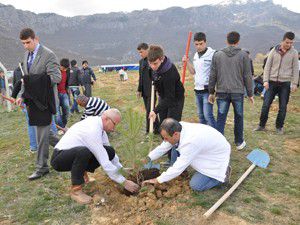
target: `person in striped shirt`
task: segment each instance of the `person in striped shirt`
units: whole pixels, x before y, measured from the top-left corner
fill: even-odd
[[[84,95],[79,95],[77,99],[77,104],[84,108],[86,108],[85,109],[82,116],[81,115],[81,120],[83,120],[89,116],[101,116],[103,112],[111,108],[110,107],[104,100],[96,97],[88,97]]]

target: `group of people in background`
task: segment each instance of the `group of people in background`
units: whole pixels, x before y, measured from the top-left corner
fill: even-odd
[[[202,32],[195,33],[194,40],[196,51],[192,58],[184,56],[181,61],[187,64],[188,71],[194,76],[194,89],[199,121],[200,123],[181,122],[185,99],[185,89],[177,69],[171,59],[165,55],[162,47],[158,45],[139,44],[137,50],[141,57],[139,64],[139,79],[137,95],[143,98],[146,114],[146,132],[149,132],[150,120],[154,121],[154,133],[159,133],[164,141],[150,153],[145,160],[149,163],[166,154],[169,156],[170,167],[158,177],[144,182],[154,184],[166,182],[178,176],[190,165],[195,171],[189,184],[193,190],[202,191],[224,184],[229,180],[231,169],[229,164],[230,160],[231,147],[224,135],[226,121],[230,105],[234,108],[234,140],[237,150],[243,150],[246,145],[244,134],[244,94],[254,105],[254,71],[248,53],[239,47],[240,33],[233,31],[226,35],[227,46],[219,51],[207,46],[206,34]],[[54,150],[51,160],[52,167],[59,172],[71,171],[71,198],[82,204],[90,203],[93,199],[82,191],[83,184],[90,182],[87,172],[94,172],[100,165],[109,177],[131,192],[137,192],[140,187],[133,182],[126,179],[120,172],[122,166],[114,148],[110,146],[107,133],[113,132],[122,119],[120,111],[109,106],[104,100],[92,96],[92,85],[97,80],[87,61],[82,61],[82,69],[78,68],[76,60],[61,59],[59,63],[56,55],[49,49],[40,43],[32,28],[26,28],[20,31],[20,40],[26,50],[21,68],[15,70],[13,96],[19,106],[23,105],[28,121],[28,127],[34,127],[36,143],[35,148],[37,152],[36,169],[28,178],[34,181],[49,173],[48,159],[49,155],[49,145],[53,146]],[[283,128],[290,91],[296,91],[299,79],[298,53],[293,47],[295,36],[292,32],[286,32],[280,44],[270,50],[264,69],[263,80],[265,91],[259,126],[256,131],[265,130],[269,109],[276,94],[279,98],[279,110],[276,122],[277,134],[283,134]],[[56,133],[56,124],[63,128],[67,125],[69,112],[79,112],[78,105],[85,109],[80,121],[76,123],[59,139]],[[152,84],[155,90],[154,105],[151,108],[151,94]],[[213,103],[217,102],[217,118],[213,112]],[[69,92],[73,97],[74,101],[71,109]],[[84,95],[80,95],[80,86],[84,86]]]

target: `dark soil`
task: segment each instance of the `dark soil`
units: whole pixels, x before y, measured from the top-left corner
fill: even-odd
[[[139,185],[141,185],[143,181],[155,178],[159,176],[160,175],[160,171],[159,170],[155,168],[150,168],[152,169],[145,169],[140,171],[136,174],[135,175],[131,174],[127,177],[127,179],[132,181],[138,184]],[[127,196],[134,195],[134,194],[128,191],[124,188],[121,191],[121,193],[125,194]]]

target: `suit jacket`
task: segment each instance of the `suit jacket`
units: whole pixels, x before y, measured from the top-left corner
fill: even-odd
[[[60,68],[58,60],[56,56],[51,50],[46,47],[42,45],[40,45],[40,46],[37,53],[35,58],[30,68],[30,72],[29,70],[28,72],[27,63],[29,52],[30,51],[26,51],[24,55],[23,63],[23,67],[24,75],[35,74],[46,74],[50,76],[51,84],[51,85],[53,89],[55,100],[55,104],[58,105],[59,101],[58,102],[57,85],[61,80],[61,75]],[[24,87],[22,84],[22,88],[19,94],[23,94],[24,92]]]

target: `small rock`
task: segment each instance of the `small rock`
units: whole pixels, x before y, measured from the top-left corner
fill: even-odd
[[[135,223],[138,225],[142,224],[142,220],[141,216],[137,216],[135,220]]]

